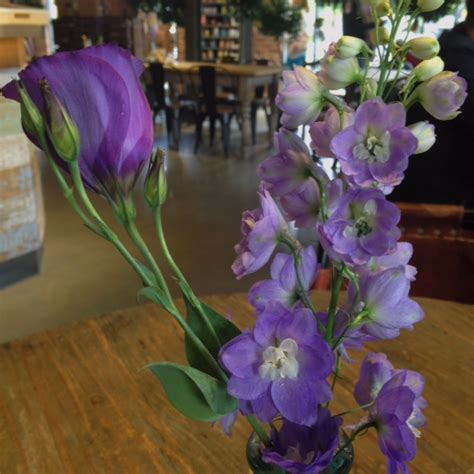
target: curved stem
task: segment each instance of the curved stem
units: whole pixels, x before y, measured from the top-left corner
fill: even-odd
[[[208,330],[215,340],[218,347],[222,346],[218,336],[207,315],[199,299],[197,298],[182,272],[174,260],[167,244],[163,229],[161,215],[161,206],[157,206],[154,213],[155,222],[157,235],[164,255],[169,265],[175,274],[176,277],[181,284],[180,285],[183,290],[190,301],[196,308]]]
[[[332,340],[335,322],[335,315],[340,292],[343,280],[345,264],[342,264],[342,268],[338,269],[334,268],[333,285],[332,284],[331,298],[328,313],[328,322],[326,328],[325,338],[330,344]]]
[[[99,225],[101,230],[106,238],[112,243],[147,285],[151,286],[154,282],[144,273],[135,259],[118,237],[107,225],[101,217],[93,205],[88,196],[81,178],[79,166],[76,160],[75,162],[69,163],[69,166],[74,185],[84,206],[89,213]]]
[[[270,446],[271,440],[261,424],[254,415],[248,415],[246,418],[259,438],[262,443],[266,446]]]
[[[139,232],[134,218],[131,218],[126,221],[125,227],[130,237],[137,247],[139,249],[150,266],[157,280],[158,285],[165,293],[170,302],[173,302],[168,286],[164,277],[157,263],[143,238]]]

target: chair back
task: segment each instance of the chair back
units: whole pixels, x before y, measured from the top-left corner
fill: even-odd
[[[216,115],[217,111],[217,104],[216,81],[216,69],[212,66],[200,66],[199,71],[201,82],[201,89],[203,97],[203,100],[206,112],[210,115]]]
[[[264,97],[265,87],[266,86],[257,86],[255,89],[255,98],[257,99],[261,99]],[[256,61],[256,65],[267,66],[269,65],[270,61],[271,60],[265,59],[257,59]]]
[[[412,295],[417,296],[423,296],[442,299],[453,300],[466,303],[474,303],[474,280],[472,276],[474,272],[474,232],[465,230],[461,228],[464,212],[463,206],[426,204],[398,203],[402,213],[400,225],[402,232],[401,240],[410,242],[414,248],[414,255],[411,263],[418,269],[417,277],[412,286]]]
[[[166,101],[165,100],[165,73],[164,68],[162,63],[156,62],[151,62],[149,66],[152,81],[152,85],[155,97],[156,104],[159,109],[165,108]]]

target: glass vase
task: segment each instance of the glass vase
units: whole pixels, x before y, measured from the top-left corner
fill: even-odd
[[[262,458],[261,451],[262,445],[257,435],[253,432],[248,440],[246,452],[247,458],[251,473],[256,474],[286,474],[287,471],[277,466],[265,463]],[[342,452],[333,460],[331,465],[326,468],[321,474],[346,474],[350,473],[354,459],[354,451],[351,443],[348,444],[348,437],[343,431],[341,435],[340,447],[345,446]]]

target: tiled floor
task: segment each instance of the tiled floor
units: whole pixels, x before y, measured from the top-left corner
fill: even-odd
[[[168,159],[168,174],[170,193],[164,212],[164,224],[172,252],[198,294],[245,291],[258,276],[237,282],[230,269],[234,256],[233,246],[240,238],[239,226],[241,211],[256,206],[258,181],[255,167],[269,152],[267,133],[260,133],[255,158],[248,161],[239,160],[239,130],[234,131],[231,157],[225,160],[217,139],[213,150],[204,144],[196,157],[192,152],[192,129],[183,135],[180,152],[170,152]],[[40,275],[28,279],[0,291],[0,341],[10,340],[48,328],[119,308],[135,305],[139,282],[132,271],[111,246],[87,230],[69,208],[48,168],[43,166],[43,188],[47,218],[42,271]],[[141,230],[156,255],[159,251],[150,213],[139,194],[137,200]],[[110,217],[105,201],[97,198],[95,202],[105,216]],[[165,138],[158,138],[158,143],[167,149]]]

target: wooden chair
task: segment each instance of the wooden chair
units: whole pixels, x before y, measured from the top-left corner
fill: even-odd
[[[153,113],[153,122],[158,114],[162,109],[165,113],[168,138],[171,135],[173,145],[177,146],[178,139],[175,124],[175,117],[173,109],[166,97],[165,86],[165,74],[163,64],[156,62],[151,62],[149,68],[151,79],[151,88],[149,96],[150,105],[151,105]]]
[[[464,210],[463,206],[428,204],[397,203],[401,210],[402,214],[400,225],[402,232],[401,240],[411,242],[414,248],[414,253],[411,263],[418,268],[417,277],[412,286],[412,294],[416,296],[423,296],[442,299],[453,300],[466,303],[474,303],[474,232],[462,229]]]
[[[238,101],[228,95],[218,95],[216,81],[217,67],[211,66],[199,66],[199,73],[201,84],[201,91],[202,97],[196,121],[196,131],[194,151],[196,154],[202,139],[202,126],[204,121],[209,117],[210,129],[210,144],[212,145],[214,141],[215,129],[215,123],[217,119],[221,125],[223,147],[226,158],[229,154],[230,140],[230,128],[232,117],[237,114]]]
[[[266,91],[265,86],[257,86],[255,89],[255,94],[251,104],[251,120],[252,142],[254,146],[256,143],[257,117],[258,108],[263,108],[267,122],[269,131],[271,131],[272,126],[271,123],[271,109],[270,100]],[[268,66],[270,62],[268,59],[257,59],[255,64],[259,65]]]

